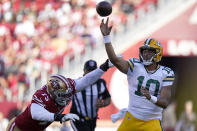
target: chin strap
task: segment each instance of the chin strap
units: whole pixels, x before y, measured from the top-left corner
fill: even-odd
[[[153,64],[153,62],[149,61],[143,61],[143,64],[146,66]]]

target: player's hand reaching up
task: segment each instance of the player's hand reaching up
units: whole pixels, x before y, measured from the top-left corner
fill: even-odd
[[[112,27],[113,26],[109,26],[109,16],[106,21],[105,23],[103,18],[100,25],[100,29],[103,36],[105,36],[110,35],[110,34]]]

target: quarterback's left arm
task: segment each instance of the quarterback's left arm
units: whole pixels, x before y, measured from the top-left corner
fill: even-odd
[[[160,96],[155,104],[163,108],[166,108],[169,104],[171,100],[172,92],[172,88],[174,87],[170,86],[166,86],[162,88]]]
[[[169,69],[171,68],[165,67],[163,69],[163,73],[165,76],[164,80],[163,78],[161,93],[160,92],[160,96],[157,100],[155,104],[163,108],[166,108],[170,103],[172,98],[173,88],[174,88],[173,85],[175,79],[175,75],[173,71],[174,70]],[[150,100],[150,101],[154,103],[154,102],[156,99],[152,97]]]
[[[151,95],[147,89],[143,87],[141,88],[141,92],[143,96],[144,96],[153,103],[163,108],[166,108],[169,104],[171,100],[172,94],[173,83],[175,78],[174,73],[170,68],[164,68],[163,71],[164,69],[164,74],[165,76],[162,83],[162,87],[160,95],[161,96],[157,98],[156,96]]]
[[[142,95],[144,96],[153,103],[163,108],[166,108],[169,104],[171,99],[172,93],[172,86],[166,86],[162,88],[161,93],[159,98],[156,97],[151,95],[150,94],[148,90],[146,88],[142,87],[141,90]]]

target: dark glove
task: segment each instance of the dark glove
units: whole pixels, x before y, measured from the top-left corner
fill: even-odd
[[[54,121],[60,121],[58,122],[62,123],[62,119],[65,115],[66,114],[56,113],[54,115]]]
[[[108,62],[109,64],[109,60],[108,58],[105,62],[105,64],[104,62],[101,66],[100,64],[100,69],[103,69],[101,70],[106,71],[110,68]]]

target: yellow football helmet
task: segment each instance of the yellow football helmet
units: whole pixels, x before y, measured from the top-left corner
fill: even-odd
[[[73,89],[70,84],[69,82],[64,76],[60,75],[52,75],[47,82],[47,91],[53,100],[55,100],[56,103],[63,106],[68,105],[72,98],[73,94]]]
[[[140,54],[140,59],[143,63],[145,65],[150,65],[154,63],[158,63],[161,59],[163,54],[163,48],[161,44],[156,40],[152,38],[147,38],[149,39],[146,39],[142,46],[139,48]],[[143,50],[146,50],[144,49],[153,50],[155,52],[155,56],[154,54],[151,59],[147,60],[144,60],[142,54]]]

